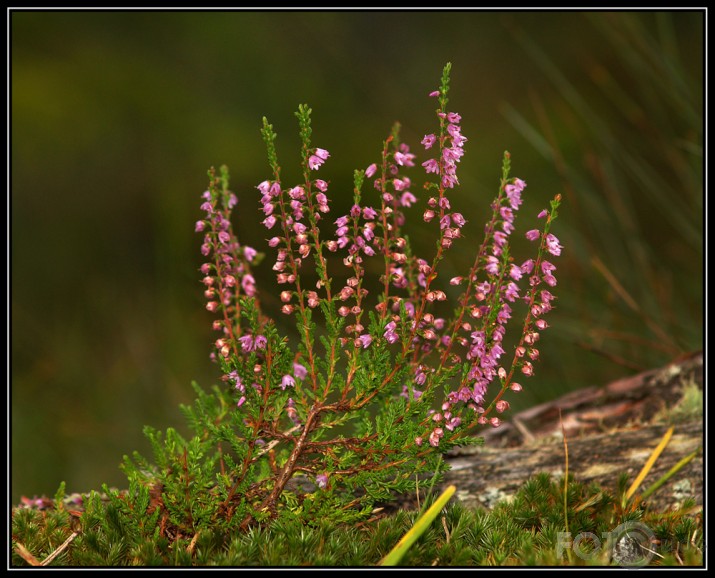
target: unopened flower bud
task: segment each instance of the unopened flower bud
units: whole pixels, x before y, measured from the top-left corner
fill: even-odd
[[[527,334],[524,340],[527,344],[532,345],[538,341],[539,337],[539,333],[537,332],[533,332],[528,334]]]
[[[502,413],[505,411],[509,409],[510,405],[508,401],[504,400],[500,400],[496,403],[495,407],[498,413]]]
[[[282,291],[280,294],[280,298],[282,302],[286,303],[290,302],[292,296],[292,292],[288,291]]]

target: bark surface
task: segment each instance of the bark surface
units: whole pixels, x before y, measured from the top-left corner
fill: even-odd
[[[599,387],[583,389],[515,415],[501,427],[487,432],[484,445],[458,448],[446,457],[452,469],[444,476],[443,488],[453,483],[457,488],[457,496],[468,506],[492,507],[499,500],[509,498],[533,474],[540,472],[563,476],[565,468],[563,430],[567,441],[570,473],[580,482],[595,482],[615,493],[620,473],[626,472],[632,483],[670,426],[675,426],[673,437],[640,487],[641,492],[687,455],[703,447],[703,412],[692,409],[693,388],[703,389],[703,353],[699,352],[678,360],[662,368],[649,371]],[[693,497],[700,506],[703,502],[703,458],[701,450],[696,457],[648,499],[648,504],[661,512],[675,507],[688,497]]]

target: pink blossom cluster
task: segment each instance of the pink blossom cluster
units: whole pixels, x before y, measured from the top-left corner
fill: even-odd
[[[335,233],[323,240],[318,224],[330,210],[327,181],[311,177],[330,157],[329,151],[304,144],[304,183],[285,188],[279,180],[280,169],[274,168],[274,177],[258,184],[263,225],[273,236],[266,242],[276,255],[272,268],[281,291],[277,294],[283,314],[296,315],[306,329],[313,310],[321,305],[327,321],[341,324],[340,345],[351,360],[378,344],[410,361],[410,374],[394,393],[413,404],[432,396],[436,373],[463,367],[439,408],[424,417],[424,432],[413,441],[436,447],[446,438],[454,441],[462,431],[478,424],[500,425],[498,415],[510,408],[502,396],[506,390],[521,391],[516,375],[531,376],[539,355],[538,338],[549,325],[543,317],[553,308],[554,296],[547,288],[556,286],[555,267],[548,256],[559,256],[563,247],[549,229],[560,199],[539,214],[545,226],[527,231],[526,238],[537,245],[535,258],[517,262],[510,253],[510,243],[526,183],[518,178],[508,178],[509,158],[507,153],[500,189],[473,265],[467,274],[455,276],[442,286],[439,272],[446,252],[462,238],[467,218],[452,207],[447,192],[460,184],[457,173],[467,139],[461,132],[461,115],[447,111],[445,90],[431,93],[440,97],[439,134],[426,134],[421,142],[426,150],[438,150],[436,156],[421,163],[429,179],[423,188],[427,193],[420,215],[438,232],[435,253],[428,258],[414,254],[403,230],[409,210],[419,203],[409,171],[418,159],[404,142],[390,147],[387,139],[381,161],[358,173],[353,203],[348,212],[334,220]],[[258,331],[244,331],[230,320],[237,319],[239,296],[256,297],[255,281],[248,267],[257,253],[249,247],[241,247],[231,231],[228,215],[236,196],[204,193],[206,218],[197,224],[197,230],[205,233],[201,253],[212,260],[202,266],[209,311],[224,314],[213,325],[225,334],[215,342],[219,360],[234,357],[253,360],[252,374],[227,371],[224,377],[236,387],[239,407],[246,402],[246,382],[258,391],[269,391],[259,384],[265,371],[268,339]],[[313,351],[304,345],[312,340],[309,334],[303,342],[308,368],[296,362],[292,371],[282,372],[270,385],[278,392],[297,391],[283,406],[286,422],[299,425],[300,382],[309,376],[315,392],[319,383]],[[518,303],[526,303],[526,314],[520,336],[510,360],[504,339]],[[326,254],[339,254],[350,273],[341,278],[328,275]],[[367,271],[380,270],[380,290],[371,302],[363,283]],[[300,266],[310,258],[319,276],[315,288],[304,286]],[[370,179],[377,202],[364,202],[360,188],[364,179]],[[374,306],[377,321],[368,329],[362,315]],[[449,302],[455,315],[447,320],[440,312]],[[319,474],[320,487],[328,485],[328,474]],[[487,400],[495,382],[499,390]]]
[[[233,233],[229,217],[231,211],[237,202],[236,196],[231,192],[205,191],[202,195],[203,202],[201,208],[205,213],[205,218],[196,222],[195,231],[204,233],[201,249],[202,255],[211,259],[200,266],[204,287],[204,295],[207,300],[206,309],[211,312],[221,314],[213,323],[213,329],[223,332],[224,338],[217,342],[217,349],[222,357],[227,357],[235,347],[234,334],[237,329],[234,325],[237,314],[237,304],[241,294],[251,298],[256,295],[255,280],[250,270],[250,264],[257,255],[257,251],[250,246],[241,246]]]
[[[442,127],[447,120],[446,135],[440,136],[441,148],[441,158],[427,160],[421,164],[427,173],[434,173],[441,176],[441,185],[446,188],[453,188],[460,183],[456,175],[457,165],[464,153],[463,146],[468,139],[461,134],[461,116],[454,112],[439,112],[438,116],[442,119]],[[439,139],[435,134],[424,135],[421,143],[426,149],[430,149]]]

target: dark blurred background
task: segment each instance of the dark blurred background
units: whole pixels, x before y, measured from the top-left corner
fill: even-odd
[[[403,139],[425,157],[418,140],[434,129],[434,103],[426,94],[437,88],[444,63],[453,62],[450,109],[461,113],[468,142],[453,203],[467,217],[469,238],[449,254],[448,268],[467,269],[498,185],[503,150],[511,151],[513,173],[529,183],[517,226],[520,234],[536,225],[535,215],[559,191],[565,199],[554,229],[565,247],[558,264],[558,309],[551,314],[538,369],[512,407],[519,410],[580,387],[599,384],[665,363],[703,344],[703,12],[215,12],[15,11],[10,13],[11,81],[11,352],[11,498],[53,493],[64,479],[70,492],[98,489],[102,482],[122,487],[121,457],[135,450],[150,453],[141,432],[143,425],[187,431],[177,406],[193,400],[192,379],[206,387],[218,382],[219,372],[207,359],[213,336],[200,285],[200,237],[193,232],[208,167],[228,164],[240,203],[234,222],[242,241],[260,248],[267,233],[259,224],[257,183],[270,176],[259,131],[264,114],[275,125],[285,184],[298,177],[296,106],[306,102],[314,109],[313,143],[332,152],[319,176],[331,181],[334,219],[351,203],[351,172],[375,161],[394,120],[403,123]],[[413,219],[418,249],[429,251],[418,221]],[[269,258],[258,273],[271,286]]]

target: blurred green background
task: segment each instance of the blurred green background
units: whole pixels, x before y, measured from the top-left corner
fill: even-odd
[[[566,248],[558,262],[558,308],[550,316],[537,371],[512,406],[522,409],[570,390],[607,381],[665,363],[683,353],[703,348],[703,175],[704,13],[675,12],[71,12],[15,11],[10,13],[11,55],[11,416],[11,500],[16,503],[21,495],[52,494],[64,479],[70,492],[97,489],[102,482],[122,487],[121,458],[136,449],[148,453],[141,426],[185,428],[177,405],[193,400],[192,379],[206,387],[218,381],[219,373],[207,358],[213,337],[199,282],[200,238],[194,231],[208,167],[228,163],[240,201],[235,223],[242,241],[260,247],[267,234],[259,224],[257,183],[270,176],[258,129],[265,114],[278,132],[278,150],[286,184],[298,177],[296,109],[304,101],[314,109],[314,144],[332,152],[320,175],[331,181],[334,219],[351,203],[351,172],[375,161],[394,120],[403,123],[403,138],[420,155],[419,139],[434,128],[434,102],[426,95],[437,87],[443,64],[453,62],[450,108],[461,113],[468,142],[452,204],[467,217],[469,238],[449,254],[448,268],[467,269],[497,188],[503,150],[511,151],[513,173],[529,183],[517,230],[535,227],[535,215],[557,191],[565,198],[555,231]],[[268,258],[258,273],[269,287],[273,277]],[[423,252],[429,249],[416,219],[413,234]]]

